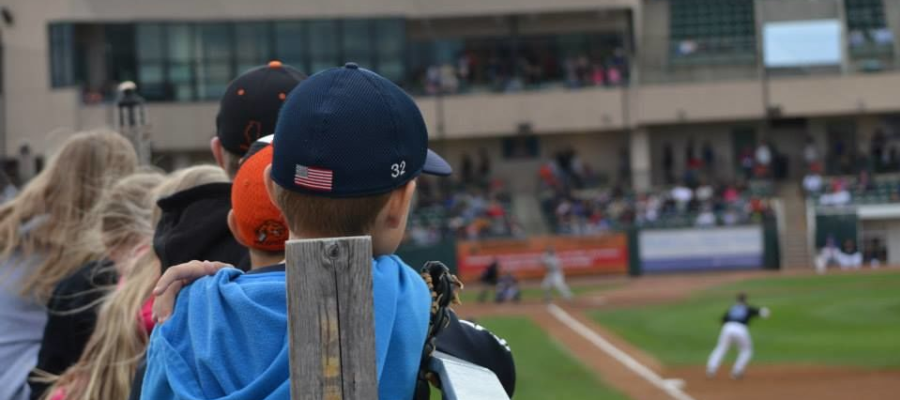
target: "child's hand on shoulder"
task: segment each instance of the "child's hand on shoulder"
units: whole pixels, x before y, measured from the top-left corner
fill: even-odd
[[[212,261],[201,261],[195,260],[168,268],[158,281],[153,293],[156,297],[153,305],[152,314],[152,318],[156,324],[162,324],[170,317],[173,312],[176,298],[181,289],[185,286],[202,277],[213,275],[222,268],[231,266],[224,263]]]

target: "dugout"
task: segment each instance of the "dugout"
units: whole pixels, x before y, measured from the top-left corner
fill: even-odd
[[[880,264],[900,265],[900,204],[861,204],[836,208],[832,207],[817,207],[815,221],[815,232],[814,251],[818,252],[825,244],[828,237],[833,237],[838,244],[848,239],[854,240],[863,254],[866,265],[873,259],[877,259]]]

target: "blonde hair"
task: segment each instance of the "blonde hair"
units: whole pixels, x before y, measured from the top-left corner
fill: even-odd
[[[65,371],[45,394],[44,398],[50,398],[58,388],[65,388],[67,400],[124,399],[128,397],[138,361],[146,350],[148,335],[138,317],[143,306],[151,296],[152,290],[160,275],[159,260],[151,250],[135,260],[123,278],[124,282],[120,288],[105,298],[99,312],[96,327],[77,363]],[[221,168],[210,166],[196,166],[172,173],[168,178],[153,191],[155,200],[197,186],[210,183],[228,182],[228,177]],[[153,207],[153,225],[159,221],[161,213],[158,207]]]
[[[28,183],[18,196],[0,207],[0,257],[8,259],[19,253],[24,256],[41,255],[41,264],[33,267],[19,284],[21,296],[35,296],[38,301],[45,302],[57,283],[86,262],[97,259],[103,251],[95,228],[95,205],[108,187],[122,177],[130,174],[137,168],[137,157],[130,142],[117,133],[106,131],[76,133],[66,140],[44,170]],[[10,263],[17,266],[23,263]]]
[[[103,244],[107,252],[111,253],[118,250],[125,250],[136,247],[140,244],[148,243],[154,231],[152,220],[154,205],[154,189],[164,181],[164,175],[155,172],[135,173],[123,179],[111,187],[98,206],[100,233]]]

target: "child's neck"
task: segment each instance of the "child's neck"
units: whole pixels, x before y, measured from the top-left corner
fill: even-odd
[[[284,253],[276,253],[264,252],[251,249],[249,252],[250,257],[251,269],[252,270],[274,265],[282,263],[285,260]]]

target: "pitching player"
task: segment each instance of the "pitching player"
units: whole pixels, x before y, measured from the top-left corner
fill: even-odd
[[[559,258],[556,254],[553,246],[548,246],[542,258],[542,262],[546,270],[545,276],[541,286],[545,293],[545,302],[552,302],[552,290],[554,289],[560,293],[565,300],[570,300],[573,295],[565,282],[565,278]]]
[[[732,368],[731,375],[733,379],[741,378],[747,365],[752,357],[752,342],[748,327],[750,320],[757,316],[767,319],[771,312],[765,307],[757,308],[747,304],[747,297],[745,293],[738,293],[737,298],[737,303],[731,306],[722,318],[723,323],[717,345],[710,356],[707,365],[707,376],[713,378],[723,358],[731,346],[735,345],[739,351],[738,357]]]

